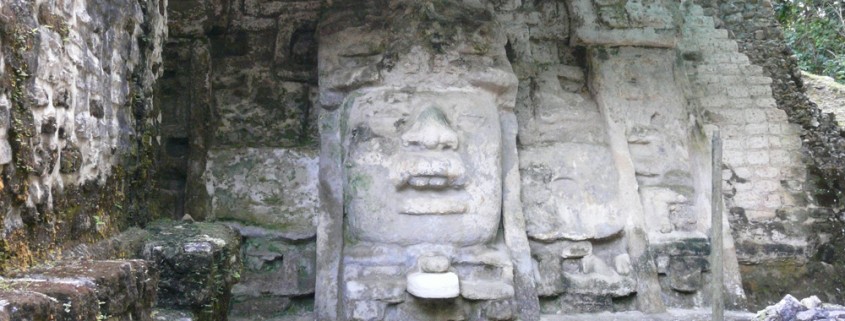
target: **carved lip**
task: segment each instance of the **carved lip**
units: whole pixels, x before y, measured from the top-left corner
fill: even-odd
[[[429,189],[427,188],[435,189],[444,188],[453,184],[455,180],[445,175],[409,175],[405,183],[412,188],[419,189]]]
[[[417,190],[433,190],[444,189],[448,187],[455,188],[462,188],[466,183],[464,165],[460,158],[455,155],[429,155],[411,154],[401,158],[393,164],[397,170],[391,175],[397,188],[403,188],[408,187]]]
[[[446,198],[423,198],[417,197],[405,199],[400,209],[400,213],[414,215],[439,215],[462,214],[466,213],[468,209],[468,205],[465,201],[461,200]]]

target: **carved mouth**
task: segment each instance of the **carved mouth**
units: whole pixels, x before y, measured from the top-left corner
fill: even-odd
[[[397,169],[392,176],[396,187],[400,189],[407,187],[417,190],[436,190],[448,188],[460,188],[464,186],[466,182],[465,175],[465,169],[462,161],[457,157],[429,157],[418,155],[411,155],[394,163]]]
[[[447,176],[443,175],[413,175],[409,176],[406,183],[411,187],[417,189],[437,189],[444,188],[451,185],[449,181],[455,181]]]

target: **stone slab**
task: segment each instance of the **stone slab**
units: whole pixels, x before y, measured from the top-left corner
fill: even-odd
[[[318,190],[318,158],[316,151],[308,150],[265,148],[236,149],[214,150],[210,151],[205,176],[207,186],[212,198],[212,211],[211,216],[218,220],[234,221],[247,225],[261,226],[278,231],[290,239],[303,239],[315,237],[316,231],[316,219],[321,208]]]

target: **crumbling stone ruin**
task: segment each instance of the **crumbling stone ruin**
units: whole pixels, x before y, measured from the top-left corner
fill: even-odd
[[[758,311],[789,294],[842,304],[845,236],[840,198],[845,184],[845,145],[840,127],[804,96],[797,65],[783,41],[768,0],[721,1],[717,0],[118,0],[8,0],[0,3],[0,249],[0,320],[570,320],[604,312],[629,313],[630,318],[672,318],[667,311],[689,311],[684,318],[707,320],[715,288],[731,311]],[[722,168],[711,168],[712,136],[719,131],[723,147]],[[723,213],[721,234],[712,229],[713,213]],[[713,194],[713,176],[721,185],[722,195]],[[712,267],[721,265],[725,272],[717,278]],[[725,206],[712,208],[714,197]]]

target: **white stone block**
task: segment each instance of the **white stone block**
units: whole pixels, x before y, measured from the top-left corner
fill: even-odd
[[[781,208],[783,205],[782,197],[780,195],[776,194],[770,194],[772,195],[768,195],[766,199],[764,204],[766,208],[774,210],[775,209]]]
[[[768,138],[769,137],[763,136],[754,136],[749,138],[749,139],[745,141],[745,147],[749,149],[761,149],[769,147]]]
[[[776,100],[773,98],[755,98],[755,103],[757,107],[764,108],[776,108],[777,106]]]
[[[750,182],[745,182],[747,183],[738,183],[734,184],[734,186],[737,192],[747,192],[752,190],[753,186]]]
[[[750,95],[748,91],[748,88],[739,86],[735,87],[730,87],[726,89],[726,94],[727,92],[728,97],[734,98],[745,97],[749,97]]]
[[[769,153],[768,151],[753,151],[748,153],[747,158],[749,164],[755,165],[759,165],[768,164],[770,160]]]
[[[772,96],[772,92],[770,87],[766,85],[760,85],[756,86],[753,86],[749,88],[749,94],[754,97],[770,97]]]
[[[790,160],[790,158],[788,152],[784,150],[774,150],[770,152],[770,160],[772,165],[785,165],[789,164]]]
[[[764,167],[762,168],[758,168],[755,172],[755,176],[759,178],[770,179],[772,179],[777,178],[780,173],[779,169],[775,167]]]
[[[430,273],[417,272],[407,275],[407,291],[416,297],[420,298],[439,299],[456,298],[460,293],[460,288],[458,276],[454,272],[438,273]]]
[[[766,121],[766,115],[765,111],[761,109],[754,108],[752,109],[747,109],[744,111],[745,119],[748,123],[765,123]]]
[[[745,126],[745,134],[750,135],[759,135],[767,133],[769,132],[768,125],[765,123],[753,123]]]
[[[746,159],[745,154],[741,151],[735,151],[725,150],[723,157],[724,161],[729,165],[738,166],[746,164]]]
[[[736,167],[734,170],[735,174],[739,177],[744,179],[748,179],[751,178],[752,174],[752,169],[748,167]]]
[[[757,193],[767,194],[778,190],[780,186],[778,182],[771,180],[757,180],[752,183],[754,191]]]

